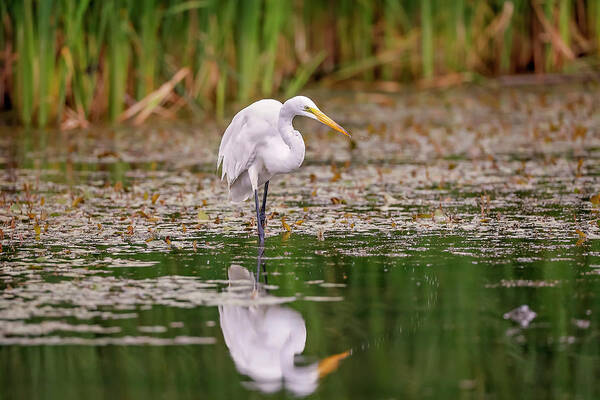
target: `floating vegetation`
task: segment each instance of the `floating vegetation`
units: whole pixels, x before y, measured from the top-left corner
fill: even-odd
[[[503,91],[457,89],[441,95],[423,93],[393,98],[395,109],[382,111],[366,103],[363,110],[348,109],[339,97],[330,99],[349,120],[386,121],[385,137],[356,125],[353,131],[358,144],[352,150],[323,131],[306,133],[308,162],[297,174],[275,180],[269,221],[278,218],[282,223],[269,225],[266,235],[305,234],[320,238],[381,232],[450,233],[518,238],[530,237],[559,239],[583,247],[600,234],[597,211],[598,135],[572,139],[573,126],[594,124],[588,117],[599,101],[594,92]],[[45,245],[67,243],[71,246],[105,245],[136,252],[209,248],[205,235],[253,235],[255,221],[245,205],[235,207],[226,202],[226,187],[212,171],[216,135],[205,133],[206,143],[200,147],[186,128],[172,128],[166,136],[163,129],[146,128],[117,136],[120,159],[113,164],[120,171],[117,177],[98,168],[108,162],[89,156],[99,149],[116,147],[100,134],[83,143],[76,135],[67,135],[59,146],[31,150],[24,158],[41,157],[48,162],[77,166],[66,180],[48,164],[45,169],[13,169],[2,183],[4,194],[0,217],[4,223],[3,251],[37,241]],[[556,110],[563,96],[580,105],[558,118]],[[164,169],[135,167],[163,162]],[[533,116],[526,112],[531,105],[539,108]],[[78,150],[65,152],[77,142]],[[454,118],[462,122],[449,125]]]

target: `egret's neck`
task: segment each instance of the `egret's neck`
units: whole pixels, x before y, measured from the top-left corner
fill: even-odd
[[[292,123],[293,119],[296,114],[294,110],[293,111],[287,102],[283,104],[283,105],[280,111],[278,123],[278,130],[283,140],[290,150],[290,154],[288,155],[286,164],[290,171],[299,168],[303,161],[305,153],[305,145],[300,133],[294,130]]]

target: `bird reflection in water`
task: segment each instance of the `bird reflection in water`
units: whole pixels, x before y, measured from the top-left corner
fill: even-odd
[[[305,321],[299,312],[288,307],[277,304],[258,304],[248,305],[219,305],[220,324],[226,345],[239,372],[251,378],[252,382],[246,384],[249,388],[271,393],[285,389],[298,396],[309,395],[316,390],[320,378],[336,370],[340,361],[350,355],[349,351],[334,355],[305,366],[296,365],[294,358],[304,351],[307,335]],[[255,300],[260,297],[265,298],[269,296],[265,287],[260,284],[261,264],[263,269],[264,280],[266,285],[266,265],[263,258],[264,250],[260,246],[258,256],[256,277],[247,269],[238,265],[231,265],[228,270],[229,290],[239,294],[243,292]]]

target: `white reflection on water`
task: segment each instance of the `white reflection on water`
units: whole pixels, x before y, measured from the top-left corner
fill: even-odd
[[[268,305],[256,303],[250,306],[230,305],[220,305],[219,310],[221,327],[225,341],[238,371],[251,378],[252,382],[245,384],[250,388],[270,393],[285,389],[298,396],[305,396],[314,392],[318,385],[319,378],[335,370],[340,360],[348,356],[348,352],[332,356],[306,366],[295,365],[294,357],[304,351],[307,336],[305,321],[299,312],[281,305]],[[228,270],[230,285],[229,290],[244,290],[252,297],[269,296],[263,288],[256,284],[254,275],[245,268],[238,265],[232,265]]]

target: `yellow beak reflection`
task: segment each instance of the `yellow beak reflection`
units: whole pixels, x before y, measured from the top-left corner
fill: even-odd
[[[346,351],[341,353],[330,356],[322,360],[318,364],[318,368],[319,378],[322,378],[327,375],[337,370],[340,361],[346,358],[351,355],[351,351]]]
[[[324,124],[341,133],[349,137],[351,137],[349,133],[342,127],[322,112],[320,110],[313,108],[308,108],[308,111],[315,115],[318,120]]]

